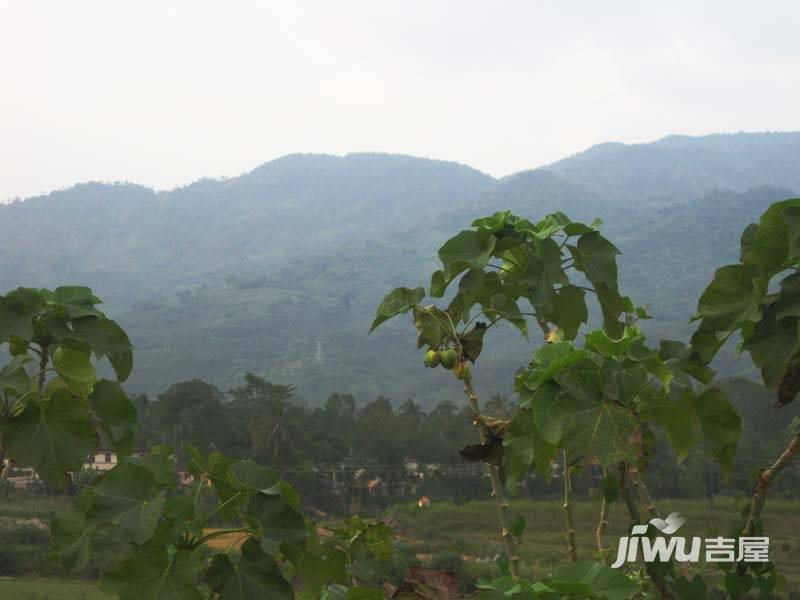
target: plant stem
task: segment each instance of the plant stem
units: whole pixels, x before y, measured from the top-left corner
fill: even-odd
[[[760,474],[751,499],[747,518],[743,534],[750,537],[755,531],[756,527],[756,521],[760,518],[765,502],[767,492],[775,477],[789,464],[800,449],[800,432],[791,438],[787,446],[777,460],[767,469]]]
[[[562,450],[563,468],[562,474],[564,489],[564,503],[566,534],[570,559],[573,562],[577,562],[577,553],[572,505],[572,489],[566,450]]]
[[[622,494],[630,517],[636,524],[641,524],[641,516],[631,488],[627,481],[634,478],[626,477],[629,465],[624,461],[620,463],[620,473],[622,484]],[[653,569],[652,563],[645,563],[645,568],[651,580],[659,593],[659,597],[663,600],[671,600],[673,596],[666,583],[659,573]]]
[[[602,500],[599,522],[596,531],[596,540],[598,552],[601,560],[604,564],[608,564],[607,550],[605,549],[603,541],[604,536],[609,520],[609,504],[604,494]],[[605,469],[603,469],[603,474],[605,478]]]
[[[41,350],[39,364],[39,371],[37,375],[37,390],[41,393],[43,389],[45,381],[45,376],[48,359],[48,345],[42,345]]]
[[[501,535],[508,561],[510,573],[515,579],[519,577],[519,559],[516,553],[515,541],[510,531],[510,519],[508,501],[505,496],[497,465],[488,465],[492,489],[492,495],[497,503],[499,519],[501,526]],[[464,389],[469,401],[471,411],[479,432],[480,440],[484,445],[487,441],[487,437],[484,427],[480,422],[480,410],[479,399],[472,385],[471,375],[464,378]]]
[[[661,518],[661,515],[655,506],[648,489],[638,470],[635,466],[631,465],[629,468],[629,472],[633,486],[637,489],[640,499],[645,505],[647,512],[653,517]]]

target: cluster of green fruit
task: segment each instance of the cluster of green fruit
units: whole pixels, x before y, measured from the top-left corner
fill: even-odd
[[[453,371],[457,378],[462,380],[467,378],[470,374],[470,366],[468,362],[462,358],[456,350],[449,348],[439,351],[432,348],[426,352],[424,363],[427,368],[434,368],[440,365],[446,369]]]

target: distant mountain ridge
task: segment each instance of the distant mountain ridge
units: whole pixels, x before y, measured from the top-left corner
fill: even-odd
[[[107,303],[107,311],[129,330],[137,350],[131,390],[154,393],[179,380],[200,377],[228,389],[250,370],[295,387],[310,402],[318,402],[333,391],[355,393],[362,402],[381,394],[399,402],[408,396],[427,402],[459,395],[446,373],[418,372],[419,357],[406,322],[393,323],[369,337],[366,332],[377,302],[394,285],[427,285],[440,243],[476,218],[504,208],[535,218],[558,209],[577,219],[604,218],[606,233],[622,250],[620,273],[625,292],[650,305],[657,319],[647,326],[653,333],[673,338],[685,336],[695,300],[716,265],[735,257],[739,232],[771,202],[800,192],[800,133],[784,134],[737,134],[691,138],[672,136],[647,145],[603,144],[548,166],[497,179],[462,164],[397,155],[360,153],[343,156],[296,154],[272,161],[238,177],[224,180],[205,179],[164,193],[133,184],[89,183],[0,207],[0,277],[4,291],[22,285],[49,287],[66,283],[90,285]],[[510,378],[527,347],[509,332],[496,333],[497,354],[488,354],[475,371],[487,392],[510,390]]]

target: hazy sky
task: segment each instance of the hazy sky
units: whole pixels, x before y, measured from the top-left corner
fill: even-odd
[[[498,176],[548,163],[602,141],[644,142],[669,134],[800,129],[800,2],[697,2],[535,2],[402,0],[291,2],[220,1],[0,0],[0,199],[31,195],[87,180],[130,180],[163,189],[206,176],[232,176],[290,152],[384,151],[455,160]]]

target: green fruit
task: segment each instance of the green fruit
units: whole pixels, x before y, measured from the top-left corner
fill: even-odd
[[[442,351],[439,355],[442,366],[447,369],[452,369],[456,364],[458,360],[458,356],[455,350],[449,349]]]
[[[440,363],[440,357],[438,351],[432,350],[428,350],[425,356],[424,363],[426,367],[433,368],[437,367]]]
[[[458,362],[453,369],[453,371],[457,378],[461,380],[466,379],[470,374],[470,367],[469,363],[465,362]]]

